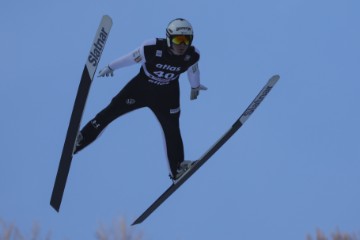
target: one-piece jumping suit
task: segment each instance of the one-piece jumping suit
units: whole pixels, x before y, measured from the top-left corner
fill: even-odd
[[[112,100],[109,105],[97,114],[93,119],[88,122],[80,132],[83,138],[79,145],[76,149],[75,153],[79,151],[94,141],[104,129],[109,124],[117,118],[127,113],[140,108],[147,107],[152,110],[161,125],[164,135],[166,146],[166,150],[172,176],[175,176],[177,170],[181,162],[184,161],[184,148],[179,126],[180,108],[180,101],[179,78],[180,74],[187,71],[190,84],[192,88],[199,87],[200,83],[199,74],[198,63],[200,56],[199,52],[195,47],[190,46],[185,54],[180,56],[171,54],[167,46],[166,39],[157,38],[152,40],[147,41],[140,47],[128,54],[110,63],[109,67],[114,70],[137,63],[141,63],[140,72],[131,80],[127,84]]]

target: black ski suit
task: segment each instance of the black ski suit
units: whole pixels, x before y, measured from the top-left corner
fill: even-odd
[[[177,168],[184,159],[184,149],[179,125],[180,109],[179,75],[187,71],[189,78],[191,87],[195,88],[200,85],[199,74],[199,70],[197,66],[200,56],[198,50],[191,45],[183,56],[176,56],[169,53],[165,39],[158,39],[146,42],[142,46],[131,53],[109,64],[110,68],[115,69],[137,63],[143,63],[140,71],[112,100],[109,105],[97,114],[92,120],[87,123],[81,131],[83,140],[78,148],[77,146],[76,153],[94,141],[107,125],[117,118],[131,111],[141,108],[146,107],[150,108],[157,118],[160,123],[164,133],[167,155],[172,175],[175,176]]]

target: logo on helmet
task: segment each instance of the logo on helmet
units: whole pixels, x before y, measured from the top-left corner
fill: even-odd
[[[176,31],[191,31],[191,28],[189,27],[178,27],[177,26]]]

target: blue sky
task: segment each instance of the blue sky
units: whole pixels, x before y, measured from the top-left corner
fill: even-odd
[[[111,225],[114,220],[124,217],[129,225],[170,185],[160,126],[152,113],[147,108],[129,114],[112,123],[97,141],[74,158],[60,214],[56,212],[48,205],[80,76],[97,27],[102,15],[107,14],[113,18],[114,24],[100,63],[100,68],[114,59],[132,50],[149,38],[164,36],[167,23],[173,18],[184,17],[192,23],[195,31],[194,43],[201,53],[200,67],[202,83],[209,88],[195,101],[189,101],[189,84],[184,74],[181,79],[182,106],[181,126],[187,159],[197,159],[230,127],[252,100],[270,76],[277,73],[282,77],[277,85],[259,108],[229,142],[162,206],[142,224],[131,229],[145,233],[143,239],[174,239],[178,240],[207,239],[303,239],[320,227],[327,234],[337,229],[358,233],[360,229],[360,189],[359,102],[360,36],[358,24],[360,20],[360,2],[353,0],[337,1],[307,0],[203,1],[86,1],[82,0],[74,2],[33,0],[35,1],[3,2],[0,12],[1,39],[1,59],[0,101],[1,105],[0,219],[15,223],[26,232],[30,232],[33,221],[39,222],[44,233],[51,230],[53,239],[95,239],[95,232],[99,225]],[[95,78],[83,117],[83,124],[109,103],[112,97],[137,73],[140,66],[136,65],[115,72],[115,78]]]

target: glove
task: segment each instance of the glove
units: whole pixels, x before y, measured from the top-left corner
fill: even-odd
[[[194,100],[198,98],[197,97],[199,94],[200,90],[207,90],[207,87],[204,86],[200,84],[200,86],[196,88],[191,88],[190,100]]]
[[[110,77],[114,76],[113,71],[114,70],[110,68],[108,64],[107,66],[103,68],[103,69],[99,71],[98,77],[105,77],[112,76]]]

